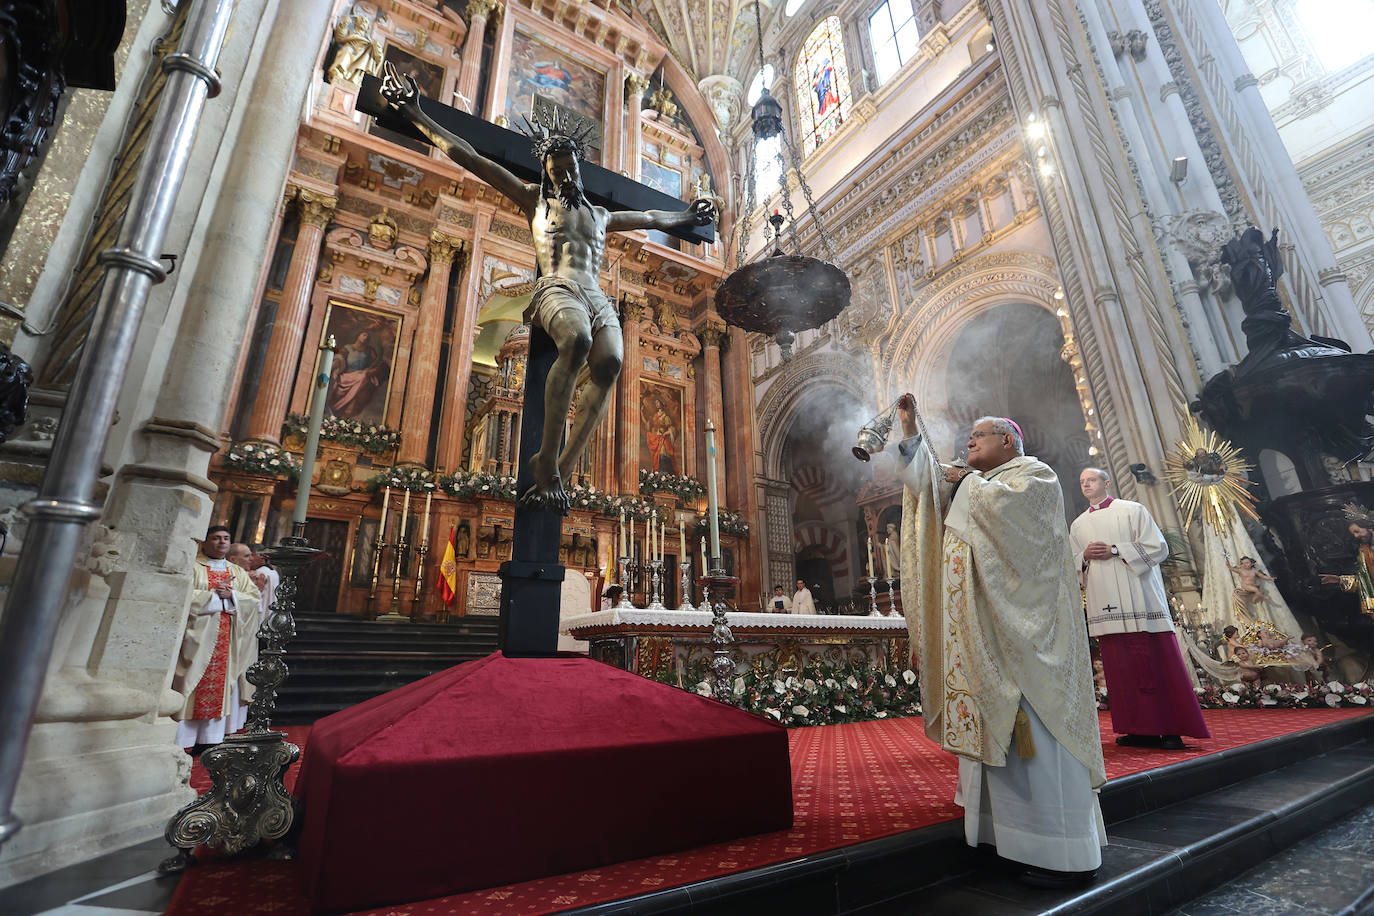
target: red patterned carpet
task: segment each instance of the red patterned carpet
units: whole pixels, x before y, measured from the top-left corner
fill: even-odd
[[[924,737],[918,717],[793,730],[789,733],[796,819],[792,829],[586,871],[365,912],[371,916],[446,916],[450,914],[540,914],[619,899],[795,858],[958,818],[963,811],[952,803],[956,762]],[[293,864],[256,860],[212,863],[188,869],[167,912],[171,916],[249,916],[253,914],[305,914],[310,911]],[[1113,778],[1367,714],[1366,710],[1348,709],[1300,710],[1203,710],[1212,739],[1190,739],[1191,749],[1180,751],[1129,749],[1114,744],[1109,713],[1100,713],[1108,777]],[[680,786],[675,788],[687,802],[695,794],[706,800],[709,786]],[[209,785],[200,764],[193,769],[192,786]],[[307,741],[308,728],[286,729],[297,744]],[[294,782],[294,766],[286,784]],[[406,842],[402,836],[387,842]]]

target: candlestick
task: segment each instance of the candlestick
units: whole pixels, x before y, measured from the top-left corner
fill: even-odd
[[[707,487],[711,560],[715,568],[720,568],[719,517],[719,510],[717,497],[716,466],[715,426],[711,418],[707,418],[705,426],[707,451]]]
[[[634,607],[630,600],[631,586],[629,571],[631,560],[629,556],[623,555],[618,559],[619,571],[619,584],[622,589],[621,599],[615,607],[619,609],[633,609]]]
[[[298,482],[296,500],[293,515],[293,523],[298,526],[305,524],[310,490],[321,431],[327,391],[334,356],[335,338],[331,334],[318,351],[314,390],[303,458]]]
[[[677,610],[682,611],[692,611],[697,610],[691,601],[692,593],[691,564],[684,551],[679,565],[680,573],[680,585],[682,593],[682,601]]]
[[[426,492],[425,509],[420,539],[422,548],[427,548],[429,541],[429,532],[432,492]]]

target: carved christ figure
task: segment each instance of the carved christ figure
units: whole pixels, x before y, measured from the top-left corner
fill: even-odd
[[[623,359],[623,341],[616,308],[598,286],[608,232],[647,228],[666,229],[709,224],[715,216],[712,202],[696,199],[686,211],[611,211],[590,203],[584,195],[579,164],[583,155],[582,134],[559,122],[530,125],[534,152],[542,167],[539,183],[525,183],[500,164],[477,153],[469,143],[439,125],[419,108],[417,83],[388,64],[381,92],[388,103],[452,160],[512,200],[527,217],[535,246],[539,275],[526,316],[527,324],[540,327],[551,337],[559,352],[545,383],[545,423],[539,449],[530,460],[534,484],[519,497],[521,507],[552,509],[566,514],[571,506],[561,481],[570,476],[607,409]],[[561,454],[559,446],[579,373],[585,364],[590,374]]]

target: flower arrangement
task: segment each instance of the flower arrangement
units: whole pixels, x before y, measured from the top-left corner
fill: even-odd
[[[1211,709],[1264,708],[1314,708],[1367,707],[1374,703],[1374,685],[1362,681],[1352,684],[1331,681],[1326,683],[1302,685],[1288,684],[1271,684],[1258,687],[1241,683],[1225,685],[1212,682],[1194,689],[1201,707]],[[1108,708],[1106,691],[1101,689],[1099,708]]]
[[[225,467],[235,470],[251,473],[281,476],[294,480],[298,478],[301,468],[301,462],[293,453],[269,443],[244,441],[235,443],[229,449],[223,461]]]
[[[514,477],[460,471],[442,478],[438,482],[439,489],[446,494],[461,498],[478,497],[513,501],[516,497]]]
[[[718,513],[720,532],[741,537],[749,537],[750,531],[750,526],[741,513],[721,508]],[[698,522],[698,528],[701,533],[709,528],[708,515],[702,515]]]
[[[658,492],[670,493],[686,501],[695,501],[705,496],[705,488],[701,482],[692,477],[664,472],[655,472],[641,467],[639,474],[639,490],[643,495]]]
[[[752,670],[734,679],[729,702],[745,710],[769,717],[787,727],[799,727],[921,715],[918,679],[914,671],[907,669],[895,674],[884,671],[872,663],[808,663],[794,675],[762,675]],[[705,696],[713,695],[707,659],[688,665],[687,680],[693,691]]]
[[[324,417],[320,435],[321,439],[356,446],[371,454],[382,454],[399,448],[401,436],[399,431],[383,425],[329,415]],[[283,425],[282,432],[283,437],[295,435],[303,439],[307,437],[309,418],[299,414],[289,414]]]
[[[370,493],[385,487],[419,493],[434,492],[438,489],[434,473],[424,468],[406,465],[407,466],[395,466],[384,470],[368,479],[365,486]]]

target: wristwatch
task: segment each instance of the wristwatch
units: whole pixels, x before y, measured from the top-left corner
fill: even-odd
[[[1120,551],[1116,545],[1111,545],[1110,551],[1113,556],[1120,556]]]

